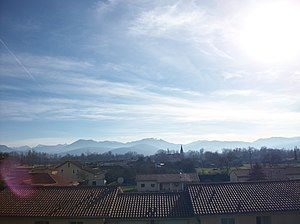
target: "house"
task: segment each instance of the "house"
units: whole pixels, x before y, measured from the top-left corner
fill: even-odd
[[[40,187],[24,186],[16,188],[12,186],[0,192],[0,223],[21,224],[115,224],[135,224],[139,223],[146,224],[216,224],[299,224],[300,216],[300,180],[292,181],[272,181],[250,182],[232,182],[209,184],[196,184],[188,185],[185,191],[179,192],[146,192],[124,193],[117,187],[80,186],[76,187]]]
[[[278,168],[262,168],[262,172],[264,173],[266,181],[267,180],[300,180],[300,167],[282,167]],[[233,182],[245,181],[249,181],[249,180],[251,169],[239,169],[232,171],[230,174],[230,181]]]
[[[137,175],[136,178],[137,186],[137,190],[140,192],[149,192],[168,191],[183,191],[185,188],[186,184],[199,183],[200,181],[199,176],[195,173],[180,173],[178,174],[161,174],[141,175]]]
[[[192,185],[188,187],[188,190],[193,208],[194,215],[198,223],[205,224],[262,224],[282,224],[286,223],[293,224],[299,224],[300,216],[300,180],[295,181],[277,181],[255,182],[239,182],[235,183],[231,182],[224,183]]]
[[[1,173],[1,178],[5,184],[6,185],[22,185],[43,186],[75,186],[79,184],[79,182],[75,180],[68,178],[51,174],[49,170],[47,172],[43,170],[44,171],[34,169],[11,166],[10,166]]]
[[[66,161],[61,164],[57,166],[56,167],[56,174],[60,176],[72,179],[74,179],[85,184],[92,186],[101,186],[105,185],[106,182],[104,178],[105,177],[104,173],[99,172],[88,167],[82,165],[80,162],[76,161]]]

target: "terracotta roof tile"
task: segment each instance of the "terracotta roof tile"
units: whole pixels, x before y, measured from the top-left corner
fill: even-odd
[[[9,179],[10,186],[11,185],[24,185],[45,186],[74,186],[79,185],[79,182],[75,180],[69,178],[63,177],[60,176],[47,173],[27,173],[20,175],[16,175],[12,177],[8,178],[6,177],[7,181]]]
[[[300,181],[274,181],[272,182],[253,182],[231,183],[205,184],[192,185],[188,186],[188,191],[190,195],[195,215],[229,214],[242,213],[276,211],[291,211],[300,210]]]
[[[187,192],[183,192],[179,193],[122,193],[117,195],[115,203],[112,209],[111,216],[113,218],[161,218],[184,217],[189,217],[193,216],[191,203],[188,196]]]
[[[227,183],[207,184],[199,184],[189,185],[187,191],[176,193],[118,193],[118,188],[114,187],[30,187],[20,186],[14,190],[6,189],[0,192],[0,216],[37,217],[109,217],[117,219],[130,218],[128,219],[151,218],[162,218],[191,217],[194,215],[212,215],[261,212],[300,211],[300,180],[296,181],[280,181],[258,182]]]
[[[75,186],[79,185],[79,182],[75,180],[68,178],[57,175],[49,174],[51,177],[55,182],[54,186]]]
[[[35,217],[83,217],[81,216],[90,217],[104,217],[108,216],[111,205],[115,198],[118,189],[114,187],[38,187],[34,188],[30,187],[21,187],[16,194],[7,188],[0,193],[0,216],[15,216],[24,217],[28,216]]]

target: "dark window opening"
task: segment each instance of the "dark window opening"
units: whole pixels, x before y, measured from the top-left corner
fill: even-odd
[[[271,224],[271,217],[269,216],[260,216],[256,217],[256,224]]]

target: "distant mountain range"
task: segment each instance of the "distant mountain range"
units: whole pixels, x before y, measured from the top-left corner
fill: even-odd
[[[172,150],[179,151],[181,146],[182,145],[168,142],[161,139],[147,138],[141,140],[125,143],[113,141],[97,141],[80,139],[70,144],[48,145],[38,145],[35,147],[24,146],[18,147],[9,147],[5,145],[0,145],[0,151],[5,152],[13,152],[11,151],[25,152],[29,150],[33,150],[37,152],[45,152],[51,154],[58,154],[63,155],[68,154],[79,155],[83,153],[86,154],[111,152],[115,154],[124,154],[128,152],[136,152],[140,154],[148,155],[155,154],[159,150]],[[225,149],[242,148],[254,147],[259,149],[264,146],[270,148],[278,148],[293,149],[295,146],[300,147],[300,137],[287,138],[281,137],[270,137],[272,138],[259,139],[253,142],[235,141],[214,141],[202,140],[183,145],[184,151],[203,149],[209,151],[213,151]]]

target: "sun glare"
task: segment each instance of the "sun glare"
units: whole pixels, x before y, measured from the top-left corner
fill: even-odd
[[[281,2],[270,2],[267,4],[261,4],[257,6],[246,15],[245,16],[240,34],[238,38],[242,48],[250,57],[259,62],[266,63],[285,63],[295,61],[300,55],[300,6],[294,3],[287,1]]]

